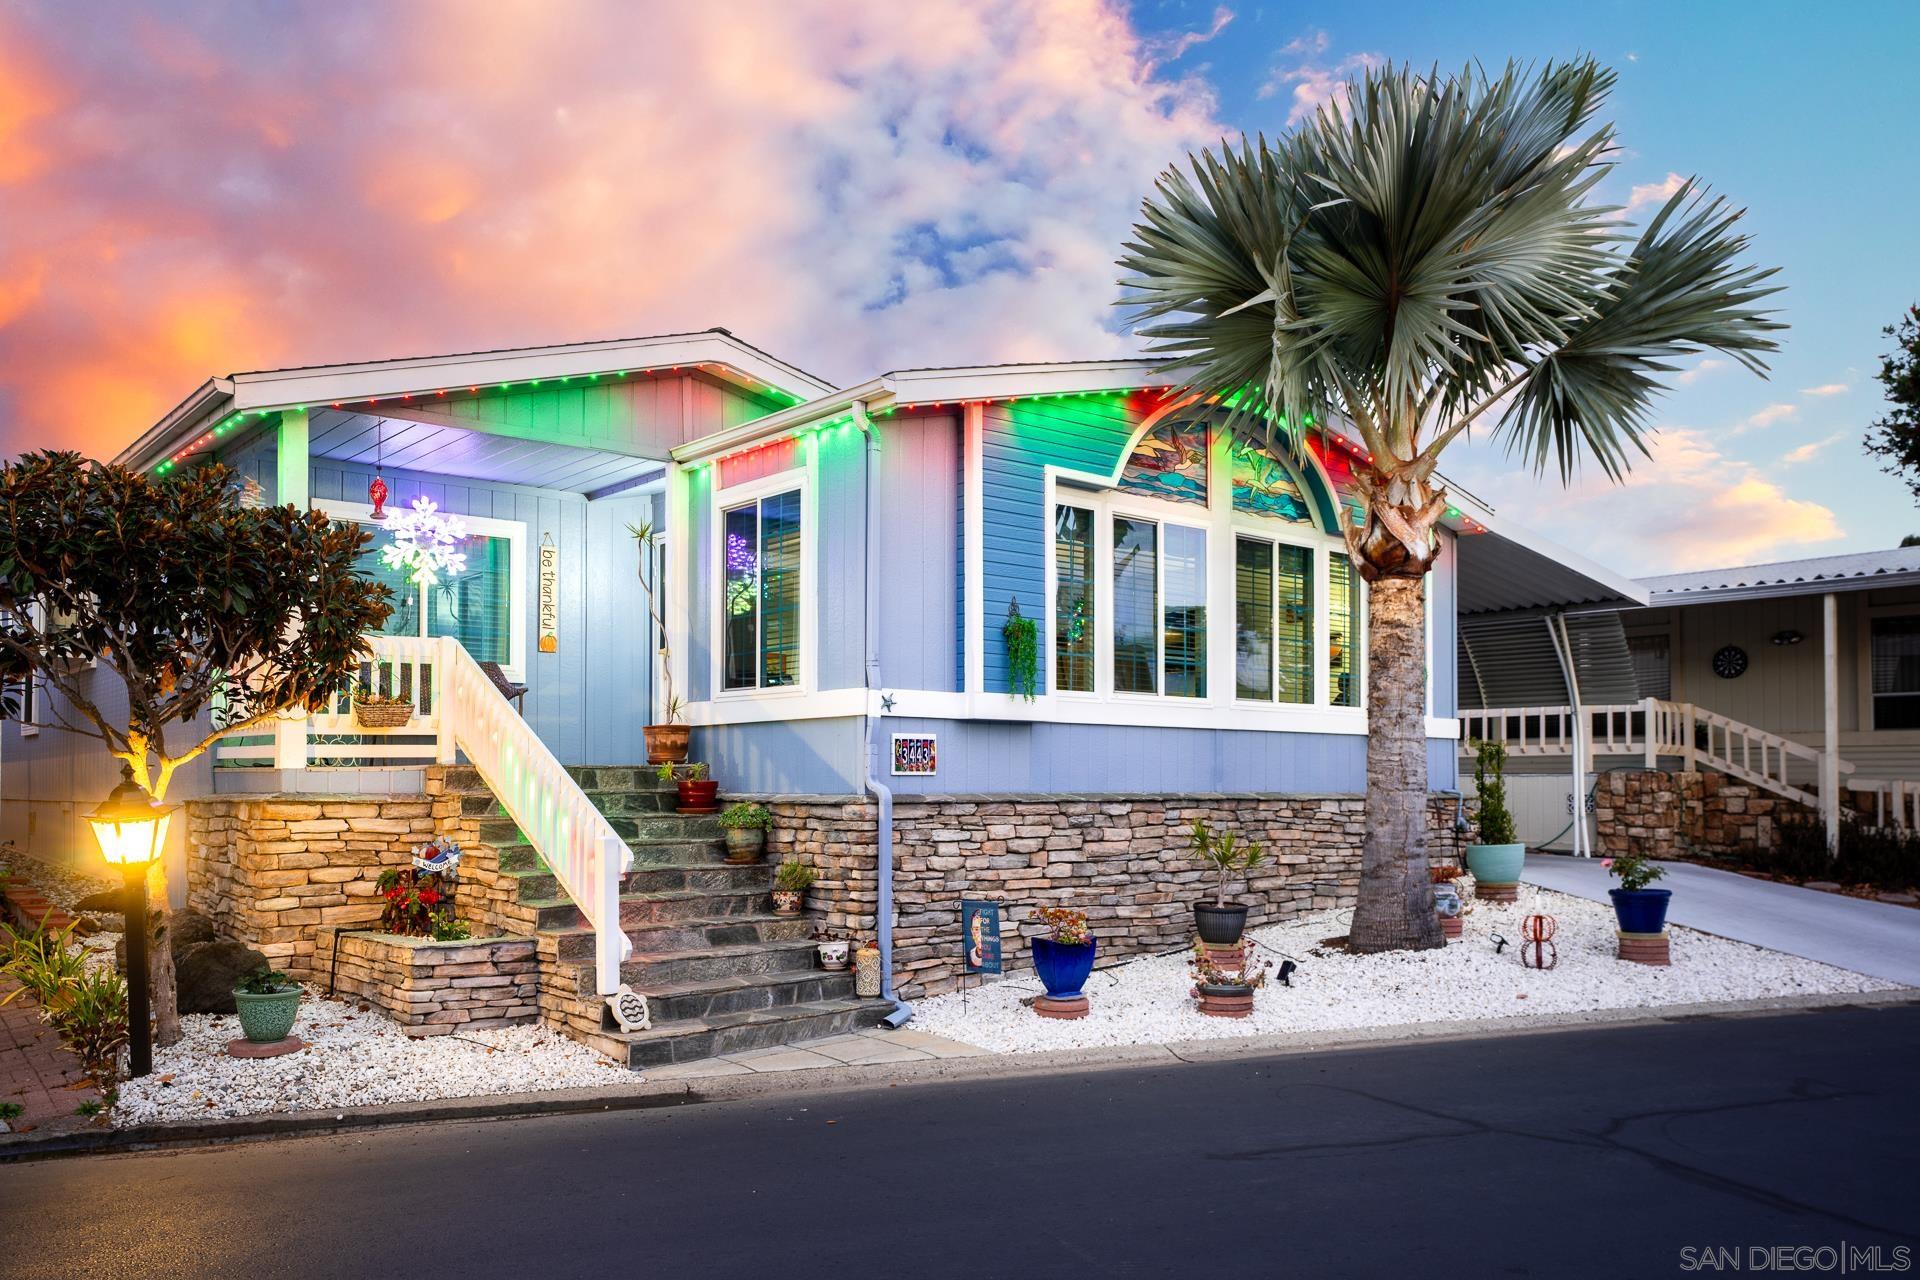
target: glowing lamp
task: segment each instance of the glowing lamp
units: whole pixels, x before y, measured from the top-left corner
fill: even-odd
[[[143,866],[154,860],[164,846],[171,814],[170,808],[155,802],[129,777],[122,780],[102,803],[87,816],[107,863],[120,867]]]

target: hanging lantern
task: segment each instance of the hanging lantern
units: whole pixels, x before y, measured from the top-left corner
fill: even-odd
[[[385,520],[386,514],[384,504],[389,494],[389,489],[380,475],[376,475],[369,485],[368,494],[372,508],[370,517],[375,520]]]

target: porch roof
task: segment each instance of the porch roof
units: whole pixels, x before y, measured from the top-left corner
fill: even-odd
[[[1649,591],[1649,604],[1655,607],[1698,604],[1719,601],[1763,599],[1893,587],[1920,586],[1920,546],[1736,567],[1685,572],[1641,579],[1639,583]]]

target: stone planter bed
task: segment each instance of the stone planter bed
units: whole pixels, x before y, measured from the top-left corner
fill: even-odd
[[[422,1038],[410,1035],[380,1012],[360,1009],[358,1002],[318,998],[310,985],[292,1031],[307,1047],[281,1057],[248,1061],[226,1056],[227,1042],[241,1034],[236,1016],[192,1015],[183,1018],[184,1038],[172,1047],[156,1050],[153,1075],[122,1083],[112,1119],[119,1124],[228,1118],[244,1115],[633,1083],[635,1075],[584,1046],[537,1025],[506,1027]]]
[[[1346,934],[1351,911],[1332,911],[1250,932],[1277,969],[1281,951],[1300,960],[1287,988],[1270,979],[1256,994],[1252,1016],[1242,1019],[1205,1017],[1194,1007],[1186,953],[1139,959],[1095,973],[1085,987],[1091,1006],[1087,1017],[1072,1022],[1041,1018],[1018,1002],[1039,992],[1038,983],[1025,973],[960,995],[956,992],[916,1003],[914,1027],[994,1051],[1011,1053],[1453,1021],[1893,989],[1898,984],[1679,927],[1671,928],[1672,968],[1655,968],[1617,960],[1617,925],[1610,906],[1522,884],[1518,904],[1478,903],[1464,921],[1464,937],[1443,950],[1364,957],[1318,948],[1324,940]],[[1557,917],[1558,965],[1547,972],[1523,967],[1518,952],[1523,916],[1543,912]],[[1496,956],[1491,936],[1496,932],[1513,944]]]
[[[480,938],[446,942],[367,931],[339,931],[337,964],[333,964],[333,939],[322,936],[320,956],[337,995],[358,998],[380,1008],[411,1035],[426,1036],[528,1023],[538,1019],[538,963],[534,939],[509,937]]]

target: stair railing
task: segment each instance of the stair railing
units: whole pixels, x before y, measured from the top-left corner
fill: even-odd
[[[455,763],[455,749],[464,754],[595,930],[596,981],[600,995],[611,995],[619,989],[621,964],[632,950],[619,918],[619,885],[632,864],[632,852],[575,781],[455,638],[435,638],[435,688],[440,691],[438,757],[441,763]],[[372,637],[377,653],[385,637]]]

